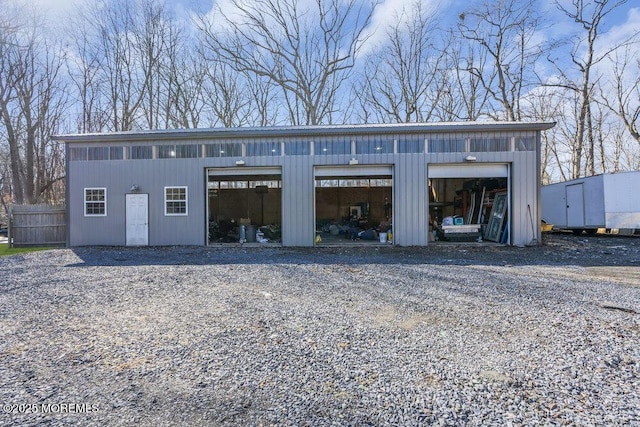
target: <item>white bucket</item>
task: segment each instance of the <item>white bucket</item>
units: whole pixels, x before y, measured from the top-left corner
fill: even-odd
[[[380,243],[386,243],[387,241],[387,233],[385,232],[380,232],[379,235]]]

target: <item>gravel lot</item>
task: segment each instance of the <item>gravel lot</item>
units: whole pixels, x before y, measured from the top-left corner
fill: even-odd
[[[640,237],[578,237],[553,233],[540,246],[523,248],[470,245],[433,245],[428,248],[331,248],[309,249],[224,247],[102,248],[62,249],[0,258],[0,396],[2,425],[421,425],[640,425]]]

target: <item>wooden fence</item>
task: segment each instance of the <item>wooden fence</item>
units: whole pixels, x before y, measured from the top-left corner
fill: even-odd
[[[66,211],[64,207],[54,207],[46,205],[14,205],[10,207],[9,218],[9,245],[14,247],[27,246],[51,246],[66,245],[67,228],[66,217]]]

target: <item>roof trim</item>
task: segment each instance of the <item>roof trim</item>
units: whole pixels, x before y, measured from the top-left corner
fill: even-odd
[[[178,140],[207,139],[252,138],[263,137],[285,137],[302,136],[315,137],[329,135],[355,135],[373,133],[381,134],[442,133],[469,131],[540,131],[549,129],[555,126],[556,122],[504,122],[471,121],[467,122],[410,123],[392,124],[340,125],[252,127],[176,129],[98,133],[55,135],[51,139],[68,143],[85,142],[120,142]]]

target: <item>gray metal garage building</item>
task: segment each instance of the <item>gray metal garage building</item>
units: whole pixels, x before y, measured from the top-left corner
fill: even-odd
[[[257,238],[285,246],[309,246],[360,241],[361,232],[370,228],[391,233],[393,245],[422,246],[436,240],[452,240],[462,237],[524,246],[540,239],[540,132],[555,125],[547,122],[466,122],[448,123],[194,129],[66,135],[55,137],[66,142],[68,245],[206,245],[237,241],[240,232],[250,242]]]

